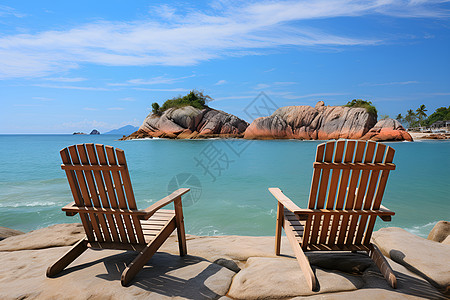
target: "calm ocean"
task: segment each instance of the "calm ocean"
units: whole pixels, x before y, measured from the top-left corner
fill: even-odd
[[[312,165],[318,141],[297,141],[287,140],[265,141],[221,140],[148,140],[118,141],[119,136],[109,135],[90,136],[86,135],[0,135],[0,225],[24,231],[28,231],[59,223],[79,222],[78,216],[68,218],[60,209],[72,200],[65,174],[60,168],[59,150],[72,144],[92,142],[111,145],[125,150],[138,207],[145,208],[179,186],[192,188],[191,196],[183,199],[187,233],[199,235],[274,235],[276,215],[276,201],[268,191],[267,187],[279,187],[299,206],[306,207],[312,173]],[[414,143],[404,142],[388,144],[397,150],[394,160],[398,168],[391,172],[383,202],[385,206],[396,212],[392,222],[377,221],[377,228],[392,226],[400,227],[425,237],[438,220],[450,220],[450,141],[419,141]]]

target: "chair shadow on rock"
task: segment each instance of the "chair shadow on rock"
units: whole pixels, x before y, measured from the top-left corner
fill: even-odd
[[[209,298],[213,299],[221,296],[209,288],[205,283],[206,280],[220,271],[223,267],[211,263],[200,257],[188,255],[182,257],[164,252],[157,252],[136,276],[130,286],[134,286],[161,295],[171,297],[181,297],[189,299]],[[121,281],[121,275],[129,263],[134,259],[135,255],[132,251],[112,255],[82,264],[71,266],[58,273],[54,278],[62,277],[81,270],[103,263],[107,273],[95,275],[96,277],[109,281]],[[207,263],[206,267],[202,266],[203,262]],[[182,273],[182,275],[172,274],[178,272]]]
[[[205,283],[206,280],[220,271],[223,267],[209,262],[203,258],[189,255],[181,257],[163,252],[157,252],[136,276],[130,286],[133,286],[168,297],[181,297],[189,299],[210,298],[215,298],[221,296],[209,288]],[[128,261],[133,260],[133,254],[124,253],[121,257],[108,257],[103,260],[107,273],[97,275],[97,277],[107,280],[120,280],[121,274],[126,267]]]

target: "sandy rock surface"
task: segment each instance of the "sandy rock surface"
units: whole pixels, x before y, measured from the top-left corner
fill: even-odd
[[[282,239],[281,257],[274,256],[274,237],[216,236],[212,237],[187,235],[188,256],[179,257],[176,233],[168,239],[126,289],[120,285],[120,275],[137,253],[115,250],[87,250],[55,278],[46,278],[45,270],[71,247],[58,245],[56,240],[62,239],[66,245],[76,242],[82,234],[80,224],[61,224],[3,240],[0,254],[0,299],[223,299],[304,299],[349,299],[448,299],[419,274],[413,272],[400,264],[388,259],[398,279],[398,289],[392,289],[384,279],[374,263],[363,253],[306,253],[319,283],[319,290],[313,292],[307,288],[305,280],[286,238]],[[388,247],[391,240],[405,239],[414,248],[424,247],[406,234],[398,235],[400,229],[382,230],[377,240]],[[438,256],[431,251],[434,260],[441,265],[440,273],[445,274],[449,270],[445,255]],[[428,243],[445,246],[441,244],[419,238]],[[61,238],[65,235],[74,237],[70,240]]]
[[[317,293],[310,290],[296,260],[292,259],[282,258],[250,257],[247,261],[243,269],[234,278],[229,291],[228,295],[233,298],[240,299],[249,299],[274,298],[276,299],[288,297],[311,295]],[[362,287],[364,282],[358,277],[343,273],[339,274],[328,270],[320,269],[315,269],[315,274],[320,284],[320,293],[355,290]]]
[[[84,230],[82,225],[78,223],[73,223],[71,224],[60,224],[32,231],[22,235],[13,236],[0,241],[0,251],[11,251],[24,250],[39,249],[72,245],[85,236]]]
[[[436,224],[430,232],[427,238],[429,240],[435,241],[441,243],[443,242],[449,237],[450,233],[450,222],[446,221],[440,221],[436,223]]]
[[[435,242],[419,237],[400,228],[392,227],[388,228],[383,228],[378,231],[373,233],[372,239],[384,255],[401,264],[426,279],[432,284],[441,290],[446,293],[450,293],[450,245]]]
[[[8,237],[14,236],[22,234],[24,234],[24,232],[17,230],[12,229],[5,227],[0,227],[0,241]]]

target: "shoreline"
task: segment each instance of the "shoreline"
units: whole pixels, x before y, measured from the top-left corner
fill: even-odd
[[[408,131],[408,132],[414,140],[443,140],[450,139],[450,133],[428,133],[416,132],[412,132]]]

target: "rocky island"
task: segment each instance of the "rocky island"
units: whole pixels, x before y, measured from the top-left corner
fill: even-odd
[[[139,130],[121,140],[126,140],[140,138],[157,138],[186,139],[214,138],[277,139],[325,140],[334,139],[357,139],[381,141],[413,141],[412,137],[398,121],[389,118],[377,121],[376,110],[357,105],[349,106],[325,106],[324,101],[319,101],[315,107],[307,106],[288,106],[279,108],[270,116],[257,118],[250,124],[235,116],[222,111],[211,108],[205,105],[205,96],[195,90],[186,96],[166,101],[162,107],[154,103],[154,111],[146,117]],[[353,100],[352,104],[371,103],[360,100]]]

